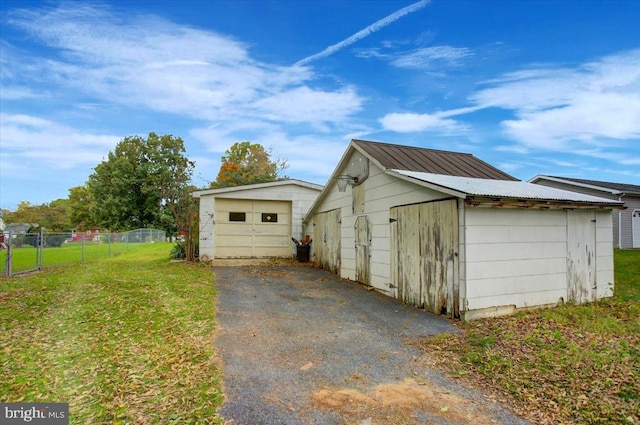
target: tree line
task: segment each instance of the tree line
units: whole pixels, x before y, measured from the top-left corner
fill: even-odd
[[[170,236],[197,233],[198,206],[191,193],[200,189],[191,183],[195,162],[187,158],[183,139],[169,135],[158,135],[152,132],[147,137],[133,136],[122,139],[103,161],[96,166],[84,185],[70,188],[68,198],[36,205],[26,201],[19,202],[16,211],[2,210],[4,223],[31,223],[50,231],[87,230],[95,227],[117,232],[145,228],[155,228],[163,230]],[[219,188],[274,181],[285,177],[280,174],[288,165],[286,160],[272,159],[271,153],[260,144],[244,141],[233,144],[221,158],[221,165],[215,181],[209,183],[208,188]]]

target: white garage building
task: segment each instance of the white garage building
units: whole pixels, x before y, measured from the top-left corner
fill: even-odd
[[[196,191],[193,196],[200,199],[199,215],[200,227],[199,254],[201,259],[290,257],[295,253],[291,238],[302,239],[302,219],[321,191],[323,186],[298,180],[283,180],[273,182],[225,188]]]
[[[305,233],[313,234],[312,261],[344,278],[367,284],[388,295],[438,314],[469,319],[509,314],[518,309],[553,305],[564,301],[582,303],[613,295],[612,209],[622,206],[618,201],[522,182],[469,154],[441,151],[357,140],[353,139],[329,181],[304,219]]]

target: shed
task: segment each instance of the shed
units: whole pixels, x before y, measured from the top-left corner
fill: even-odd
[[[613,247],[624,249],[633,248],[640,248],[640,186],[631,184],[599,181],[593,180],[543,175],[538,175],[528,181],[533,183],[587,194],[620,201],[624,203],[625,208],[613,213]]]
[[[322,185],[292,179],[264,183],[224,188],[195,191],[192,196],[200,199],[199,213],[200,225],[199,249],[200,259],[292,257],[294,248],[291,238],[302,238],[302,219],[322,189]]]
[[[519,309],[556,305],[560,302],[582,303],[613,295],[613,250],[611,241],[612,209],[622,207],[619,201],[555,189],[520,181],[470,154],[403,146],[359,140],[352,140],[328,182],[304,219],[305,233],[313,234],[312,259],[316,264],[345,278],[370,286],[376,290],[432,312],[466,320],[509,314]]]

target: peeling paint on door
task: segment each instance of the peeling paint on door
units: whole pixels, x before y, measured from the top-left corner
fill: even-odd
[[[397,297],[405,303],[412,304],[437,314],[444,314],[456,318],[459,314],[457,287],[454,283],[457,275],[456,270],[458,266],[458,221],[456,200],[441,201],[390,208],[391,224],[391,260],[392,282],[397,288]]]
[[[314,248],[314,261],[317,265],[330,272],[338,274],[340,270],[341,240],[341,214],[339,208],[331,211],[316,214],[314,218],[314,236],[313,240]]]
[[[370,284],[370,257],[371,235],[369,221],[367,216],[360,216],[356,218],[355,229],[355,248],[356,270],[356,281],[365,284]]]
[[[594,210],[567,210],[567,301],[579,304],[595,300],[597,280],[596,282],[596,222]]]

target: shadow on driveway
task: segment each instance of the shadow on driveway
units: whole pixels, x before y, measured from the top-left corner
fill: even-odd
[[[222,363],[226,401],[220,413],[231,424],[243,425],[272,424],[457,424],[526,423],[475,391],[463,388],[430,368],[423,352],[409,343],[415,339],[444,332],[458,332],[448,320],[407,305],[321,270],[308,267],[247,266],[243,267],[214,267],[218,292],[216,348]]]

